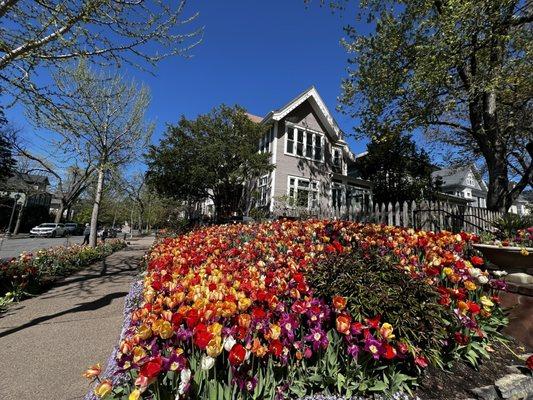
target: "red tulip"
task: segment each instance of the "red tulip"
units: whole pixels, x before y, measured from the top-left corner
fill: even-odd
[[[141,365],[140,371],[140,375],[147,377],[148,379],[152,379],[158,375],[162,368],[162,360],[160,356],[158,356],[151,359],[142,366]]]
[[[235,344],[230,351],[229,356],[229,361],[231,365],[236,366],[237,366],[243,363],[245,359],[246,355],[246,351],[244,347],[240,344]]]

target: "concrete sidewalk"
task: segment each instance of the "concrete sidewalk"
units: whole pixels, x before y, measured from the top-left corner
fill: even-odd
[[[111,255],[103,262],[98,263],[59,282],[50,290],[41,295],[12,306],[0,319],[0,361],[2,365],[0,376],[0,399],[5,400],[47,399],[54,400],[82,399],[89,388],[89,382],[81,375],[88,366],[100,362],[105,370],[105,364],[118,340],[122,324],[124,299],[138,271],[138,263],[153,241],[154,237],[146,237],[132,243],[128,248]]]

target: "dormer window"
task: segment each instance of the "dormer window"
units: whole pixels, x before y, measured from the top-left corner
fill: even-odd
[[[472,173],[468,173],[468,174],[466,178],[466,185],[471,186],[475,186],[475,181],[474,177]]]

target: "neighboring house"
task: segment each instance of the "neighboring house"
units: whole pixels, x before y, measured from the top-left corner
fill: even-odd
[[[256,188],[258,193],[257,206],[269,211],[272,215],[281,215],[292,208],[308,210],[312,214],[320,214],[351,205],[361,204],[370,198],[372,186],[370,182],[359,178],[357,171],[351,168],[355,160],[355,156],[350,150],[344,138],[344,134],[335,121],[315,88],[311,87],[280,108],[270,112],[265,117],[249,116],[252,121],[272,126],[269,132],[260,140],[259,151],[271,153],[271,161],[275,168],[272,172],[260,178]]]
[[[48,178],[45,176],[40,175],[15,172],[7,181],[3,190],[0,194],[6,196],[13,198],[18,198],[18,204],[24,204],[27,196],[26,207],[39,206],[50,207],[52,196],[48,191],[48,188],[50,184]]]
[[[474,165],[469,165],[464,167],[440,169],[432,173],[433,178],[441,177],[442,181],[441,191],[444,193],[464,198],[470,201],[471,206],[483,208],[487,208],[487,198],[488,188],[479,171]],[[509,212],[521,215],[530,214],[527,206],[529,203],[522,195],[510,207]]]

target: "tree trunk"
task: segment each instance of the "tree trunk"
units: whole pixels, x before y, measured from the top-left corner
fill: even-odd
[[[506,212],[510,206],[506,206],[506,198],[510,191],[508,173],[508,168],[504,149],[496,143],[492,148],[492,151],[490,155],[485,155],[489,179],[488,180],[487,209],[494,211]]]
[[[103,189],[104,177],[104,170],[102,166],[98,170],[98,177],[95,196],[94,200],[92,213],[91,218],[90,235],[89,244],[91,247],[95,247],[97,242],[97,229],[99,210]]]
[[[65,209],[65,204],[63,200],[64,199],[61,199],[60,204],[60,206],[57,213],[56,213],[54,222],[56,223],[60,223]]]
[[[25,199],[21,206],[21,207],[18,213],[15,227],[13,233],[13,235],[17,235],[19,232],[21,226],[22,220],[24,216],[27,205],[28,199],[28,195],[25,195]]]

